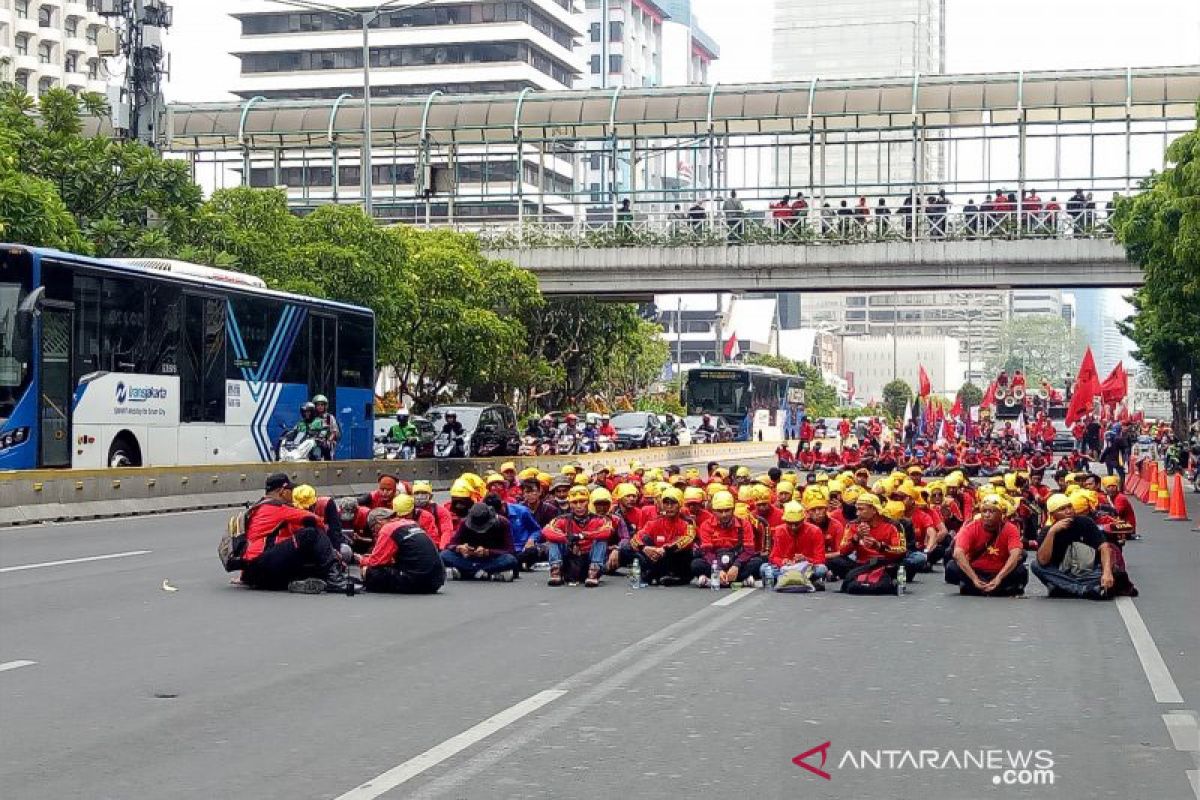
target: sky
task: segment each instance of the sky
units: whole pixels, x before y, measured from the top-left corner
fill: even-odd
[[[1200,0],[1005,0],[1002,4],[980,0],[947,0],[947,70],[953,72],[1200,64]],[[167,91],[170,101],[228,100],[228,89],[237,79],[238,61],[227,53],[236,49],[238,26],[227,14],[239,5],[238,0],[175,0],[175,22],[171,43],[172,79]],[[773,0],[692,0],[703,27],[715,36],[723,52],[713,71],[716,80],[727,83],[767,80],[770,73],[770,40]]]

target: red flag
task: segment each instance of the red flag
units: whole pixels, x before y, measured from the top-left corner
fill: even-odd
[[[1095,396],[1100,393],[1101,387],[1090,346],[1085,352],[1076,380],[1066,418],[1066,424],[1071,425],[1086,414],[1091,412]]]
[[[993,380],[989,385],[983,396],[980,405],[983,407],[989,407],[994,405],[997,386],[996,380]]]
[[[950,417],[953,419],[960,419],[962,416],[964,411],[961,394],[956,394],[955,401],[950,412]]]
[[[1122,362],[1118,362],[1110,374],[1101,385],[1100,390],[1102,401],[1106,404],[1115,404],[1120,402],[1126,397],[1128,389],[1128,379]]]
[[[733,332],[725,343],[723,351],[726,360],[731,360],[737,357],[740,353],[740,348],[736,332]]]
[[[923,365],[919,365],[919,396],[924,397],[928,397],[931,393],[931,386],[929,378]]]

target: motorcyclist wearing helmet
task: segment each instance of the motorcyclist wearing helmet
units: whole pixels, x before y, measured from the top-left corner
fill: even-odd
[[[696,430],[714,435],[718,432],[710,414],[703,414],[701,423]]]
[[[600,423],[598,427],[598,435],[608,437],[614,441],[617,437],[617,432],[611,423],[611,417],[608,415],[601,415],[600,419]]]
[[[300,408],[300,419],[293,428],[288,431],[284,438],[296,440],[305,437],[311,437],[315,442],[314,452],[317,460],[329,460],[328,438],[329,432],[322,419],[318,416],[315,404],[306,401]]]
[[[462,423],[458,421],[456,412],[448,411],[444,417],[444,422],[441,433],[446,434],[452,437],[460,437],[464,436],[465,431]]]
[[[387,441],[401,445],[403,457],[407,459],[415,458],[417,445],[419,440],[419,432],[411,420],[407,409],[400,409],[396,415],[396,423],[389,430],[386,436]]]
[[[328,432],[327,458],[331,461],[340,439],[340,426],[334,414],[330,411],[328,398],[322,394],[316,394],[311,401],[315,407],[316,416],[320,418]]]
[[[568,413],[564,418],[564,422],[559,429],[559,435],[566,435],[577,436],[581,433],[578,427],[578,417],[573,413]]]

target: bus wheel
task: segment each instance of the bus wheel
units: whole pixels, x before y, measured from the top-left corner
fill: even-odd
[[[135,438],[127,433],[122,433],[115,438],[110,448],[108,458],[108,464],[110,468],[132,467],[141,466],[141,453]]]

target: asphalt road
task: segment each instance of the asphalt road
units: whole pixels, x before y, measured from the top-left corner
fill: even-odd
[[[230,585],[215,556],[216,537],[229,512],[202,512],[0,531],[0,797],[32,800],[170,798],[661,798],[673,795],[786,798],[1131,798],[1196,800],[1200,750],[1195,711],[1200,709],[1200,533],[1139,509],[1146,536],[1125,551],[1142,596],[1123,609],[1136,629],[1142,619],[1150,638],[1136,647],[1117,604],[1048,600],[1035,580],[1027,600],[962,599],[936,575],[926,576],[903,598],[713,592],[689,588],[631,590],[617,577],[596,590],[547,588],[540,573],[511,584],[449,584],[438,597],[304,596],[255,592]],[[1001,760],[1037,749],[1053,761],[1054,785],[1006,786],[1004,770],[976,766],[990,751]],[[803,760],[826,778],[793,763],[792,758],[828,742],[823,766],[819,749]],[[1191,495],[1192,519],[1200,519],[1200,496]],[[1031,772],[1008,777],[1047,780]]]

